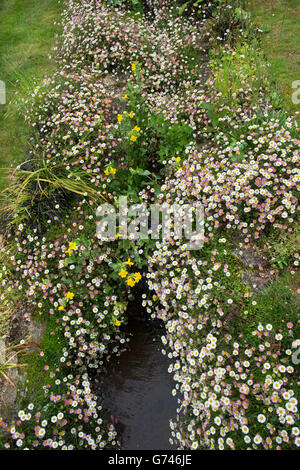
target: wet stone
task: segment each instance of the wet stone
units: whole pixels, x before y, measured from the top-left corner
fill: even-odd
[[[259,292],[266,288],[270,285],[273,278],[273,276],[271,275],[266,275],[262,276],[262,274],[257,274],[254,272],[245,272],[242,274],[242,278],[243,282],[253,289],[254,292]]]

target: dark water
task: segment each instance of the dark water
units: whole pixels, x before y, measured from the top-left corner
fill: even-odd
[[[160,352],[162,345],[158,336],[149,330],[146,322],[134,318],[129,320],[128,331],[134,335],[130,338],[129,349],[121,355],[118,362],[103,380],[101,386],[103,393],[104,405],[118,422],[117,428],[121,434],[121,450],[168,450],[177,448],[169,443],[170,433],[169,420],[176,417],[176,400],[171,393],[174,386],[172,375],[168,373],[169,359]]]

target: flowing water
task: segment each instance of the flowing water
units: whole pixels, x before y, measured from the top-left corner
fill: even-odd
[[[168,450],[177,448],[169,443],[170,433],[169,420],[176,417],[177,400],[171,394],[174,384],[172,375],[168,373],[169,359],[160,352],[162,344],[159,337],[150,330],[149,323],[135,317],[130,317],[127,331],[132,334],[128,350],[122,353],[117,363],[110,370],[102,381],[101,387],[103,395],[104,406],[118,423],[117,428],[120,432],[121,450]]]

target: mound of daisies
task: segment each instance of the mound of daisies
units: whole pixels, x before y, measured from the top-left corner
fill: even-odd
[[[251,291],[239,278],[229,241],[236,229],[242,236],[243,243],[248,247],[250,239],[256,239],[265,229],[290,230],[294,220],[299,188],[299,143],[288,137],[292,149],[287,155],[284,149],[284,160],[278,155],[276,135],[285,141],[288,135],[288,128],[263,136],[266,151],[249,155],[248,161],[234,164],[227,158],[225,150],[192,150],[183,167],[175,172],[162,188],[161,201],[182,205],[201,199],[205,207],[206,235],[203,249],[192,251],[173,235],[169,242],[158,242],[149,262],[148,284],[155,292],[155,297],[148,301],[149,312],[166,323],[166,335],[162,338],[172,362],[169,370],[177,383],[172,393],[179,397],[178,419],[171,424],[174,441],[179,443],[181,449],[281,449],[299,447],[298,385],[297,368],[291,359],[293,344],[297,337],[296,329],[300,311],[287,311],[286,317],[276,317],[276,311],[265,309],[262,302],[258,305]],[[295,254],[295,267],[299,263]]]

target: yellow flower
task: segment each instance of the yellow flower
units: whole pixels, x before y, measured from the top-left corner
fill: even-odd
[[[65,254],[66,252],[70,257],[72,254],[72,250],[70,248],[67,250],[65,250]]]
[[[135,63],[132,63],[131,66],[132,71],[135,71],[136,67]]]
[[[105,175],[109,175],[110,173],[111,172],[107,169],[104,171]]]
[[[123,116],[120,114],[118,114],[117,117],[118,122],[121,122],[123,120]]]
[[[142,277],[140,273],[139,272],[135,272],[137,273],[134,273],[134,278],[136,283],[138,283]]]
[[[62,306],[64,305],[60,305],[58,308],[59,311],[63,311],[66,309]]]
[[[115,168],[111,168],[110,171],[111,174],[116,174],[116,169]]]
[[[128,95],[126,93],[123,98],[124,99],[128,99]]]
[[[126,277],[128,273],[125,269],[121,269],[121,271],[117,274],[121,277],[124,278]]]
[[[121,325],[121,321],[117,320],[116,319],[115,324],[116,326],[120,326]]]
[[[69,242],[69,250],[75,250],[77,246],[76,242]]]
[[[180,157],[176,157],[175,160],[178,164],[179,163],[181,159]]]
[[[134,113],[131,111],[132,112],[128,113],[128,115],[131,119],[132,118],[134,117]]]
[[[137,137],[133,135],[130,137],[131,142],[132,140],[134,143],[137,139]]]
[[[133,279],[129,278],[126,282],[127,282],[128,286],[133,287],[135,285],[135,281]]]
[[[132,260],[129,258],[128,258],[127,262],[124,263],[129,266],[133,266],[134,263],[130,261]]]
[[[67,292],[66,297],[68,299],[72,300],[74,296],[74,293],[70,292]]]
[[[137,133],[138,132],[141,130],[138,126],[135,126],[134,129]]]

